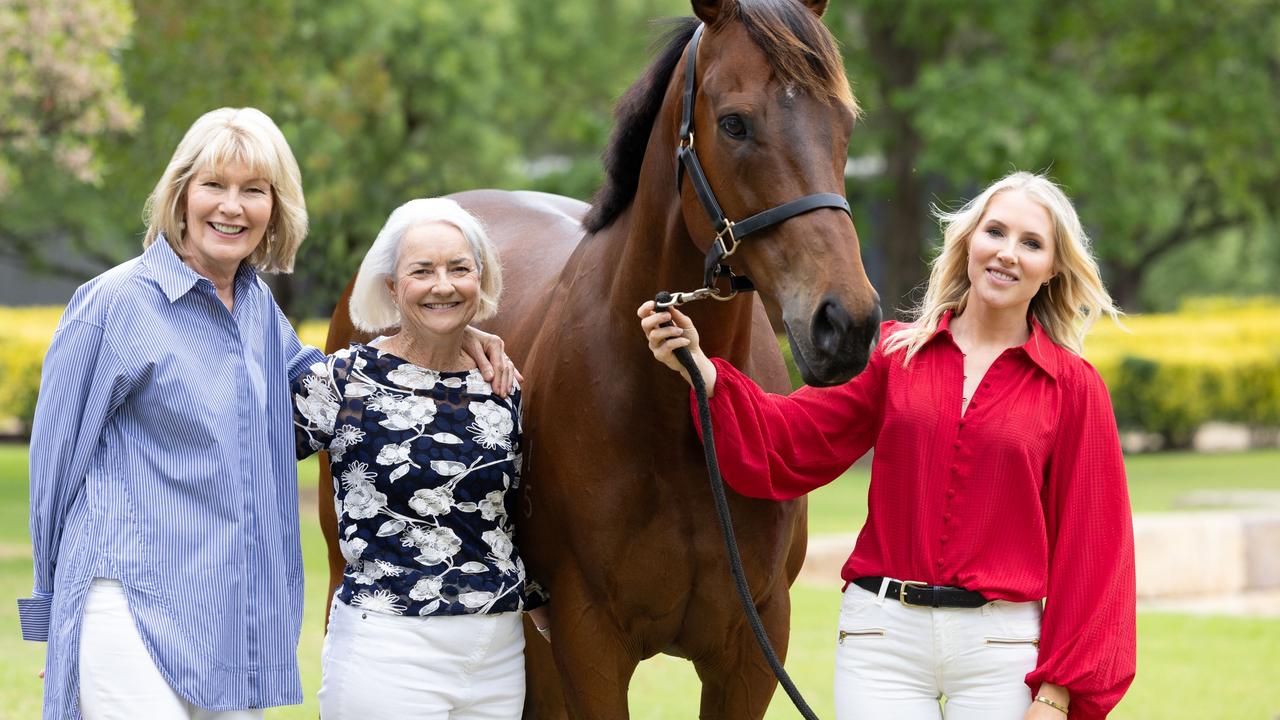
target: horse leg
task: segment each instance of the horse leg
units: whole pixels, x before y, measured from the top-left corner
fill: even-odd
[[[553,651],[569,718],[576,720],[624,720],[629,717],[627,693],[630,680],[640,660],[639,643],[630,641],[608,611],[608,599],[592,595],[585,582],[576,572],[569,571],[556,578],[550,605],[552,621]]]
[[[717,651],[701,655],[693,661],[702,684],[699,717],[703,720],[756,720],[763,718],[772,698],[777,682],[734,596],[734,610],[741,619],[723,635],[723,642]],[[759,606],[758,610],[774,649],[780,659],[785,659],[789,637],[790,602],[788,593],[784,590],[775,593]]]

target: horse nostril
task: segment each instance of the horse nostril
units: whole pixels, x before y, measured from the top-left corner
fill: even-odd
[[[812,326],[812,337],[815,348],[826,355],[833,355],[838,353],[841,345],[853,326],[852,318],[840,303],[832,299],[828,298],[822,301],[814,315]]]

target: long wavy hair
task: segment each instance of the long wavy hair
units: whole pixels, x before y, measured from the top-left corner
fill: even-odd
[[[1070,200],[1056,184],[1042,175],[1026,172],[1015,172],[997,181],[957,211],[934,210],[943,228],[943,243],[940,253],[933,261],[925,296],[914,312],[914,323],[895,333],[885,341],[884,353],[905,349],[903,361],[905,366],[934,333],[946,311],[962,314],[968,301],[970,282],[967,271],[970,240],[992,199],[1003,191],[1021,191],[1047,210],[1053,223],[1056,274],[1032,298],[1029,311],[1055,343],[1077,354],[1082,354],[1084,339],[1091,325],[1104,314],[1118,322],[1121,313],[1103,284],[1097,262],[1091,251],[1091,243]]]

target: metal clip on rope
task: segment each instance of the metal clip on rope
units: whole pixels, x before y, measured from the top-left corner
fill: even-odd
[[[705,382],[688,348],[675,349],[675,355],[688,374],[696,395],[703,440],[704,455],[719,522],[724,540],[737,593],[751,629],[772,671],[803,718],[807,720],[818,720],[816,715],[807,704],[774,651],[752,599],[743,568],[716,454],[712,424]],[[704,288],[690,293],[677,293],[659,292],[655,298],[655,311],[664,311],[673,306],[708,297],[727,299],[718,296],[713,289]],[[670,326],[675,322],[667,322],[662,326]]]

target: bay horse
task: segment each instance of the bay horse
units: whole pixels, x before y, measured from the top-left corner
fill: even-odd
[[[483,221],[501,254],[507,290],[489,330],[500,335],[524,376],[525,486],[517,517],[520,547],[531,576],[550,589],[554,643],[546,644],[526,625],[529,688],[525,718],[627,718],[627,687],[638,662],[661,652],[691,660],[702,683],[701,718],[762,718],[776,685],[735,596],[683,380],[651,358],[635,310],[661,290],[689,290],[703,285],[703,257],[715,234],[689,182],[677,183],[676,149],[687,46],[699,22],[705,27],[697,52],[696,102],[691,125],[706,176],[727,216],[740,218],[809,193],[844,193],[843,172],[856,109],[834,40],[819,20],[826,0],[692,0],[693,18],[682,20],[646,72],[620,99],[605,162],[606,180],[591,204],[538,192],[472,191],[451,196]],[[762,294],[777,304],[804,380],[813,386],[842,383],[863,369],[876,340],[880,309],[861,262],[856,232],[848,213],[826,208],[796,216],[744,240],[732,259]],[[730,504],[754,601],[779,655],[786,656],[790,613],[789,589],[806,555],[805,501],[771,502],[730,494]],[[772,392],[790,387],[777,344],[759,297],[743,293],[728,301],[689,306],[708,354],[726,358]],[[327,350],[365,339],[352,330],[348,312],[349,286],[333,314]],[[332,503],[319,502],[334,588],[343,575]],[[321,498],[333,491],[330,478],[322,472]]]

